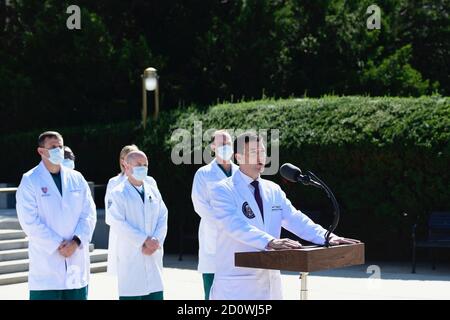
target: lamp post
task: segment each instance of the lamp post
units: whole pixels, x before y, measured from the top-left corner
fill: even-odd
[[[142,113],[142,124],[145,131],[146,126],[147,114],[147,91],[154,91],[155,101],[155,107],[154,112],[153,119],[157,119],[159,111],[159,88],[157,70],[151,67],[145,69],[142,75],[142,95],[143,100]]]

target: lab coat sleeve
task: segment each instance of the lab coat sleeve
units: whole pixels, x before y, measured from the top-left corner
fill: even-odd
[[[316,244],[324,244],[324,238],[326,231],[324,228],[317,224],[316,224],[308,217],[299,210],[297,210],[287,198],[285,193],[279,188],[279,196],[281,199],[282,211],[283,215],[282,220],[282,226],[289,231],[295,234],[305,240],[312,242]]]
[[[168,210],[164,202],[161,197],[161,206],[158,218],[157,224],[153,237],[157,238],[160,245],[162,247],[165,240],[167,234],[168,218]]]
[[[128,240],[133,245],[141,248],[147,238],[147,235],[138,229],[133,227],[126,221],[125,214],[126,209],[125,206],[125,201],[120,193],[114,191],[110,193],[109,198],[112,202],[110,207],[108,211],[109,217],[110,226],[114,229],[118,237],[118,241]]]
[[[109,197],[112,190],[112,185],[111,180],[109,180],[107,185],[104,199],[105,207],[105,223],[109,225],[110,225],[108,210],[109,212]]]
[[[24,175],[16,193],[16,209],[19,221],[22,228],[29,238],[36,244],[40,246],[49,254],[51,254],[56,251],[61,243],[64,239],[42,222],[39,216],[37,203],[31,182],[29,177],[25,176]]]
[[[253,247],[259,250],[265,250],[267,245],[274,237],[252,225],[246,221],[243,215],[239,215],[232,195],[232,191],[225,185],[219,183],[212,188],[211,195],[211,202],[213,217],[221,228],[234,239],[240,242]]]
[[[212,208],[208,200],[208,195],[207,186],[205,180],[201,171],[197,171],[194,177],[191,196],[195,212],[203,219],[211,219],[212,213]]]
[[[91,194],[88,184],[85,179],[81,177],[83,183],[84,189],[84,193],[82,211],[75,230],[74,235],[78,236],[81,241],[81,249],[84,245],[88,245],[92,238],[97,220],[96,207]]]

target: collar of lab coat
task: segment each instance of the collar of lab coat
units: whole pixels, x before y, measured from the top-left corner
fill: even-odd
[[[45,166],[42,160],[39,164],[38,168],[40,176],[43,181],[45,185],[42,185],[42,187],[47,187],[52,192],[60,199],[62,199],[66,193],[67,183],[67,178],[66,169],[61,164],[60,166],[61,182],[62,196],[58,189],[51,175],[51,174]]]
[[[225,174],[219,166],[219,164],[216,159],[215,157],[211,162],[210,164],[216,175],[218,179],[222,179],[227,178]],[[231,161],[230,160],[231,165],[231,169],[232,175],[237,171],[239,170],[239,167]]]
[[[157,195],[156,194],[153,190],[153,185],[147,180],[149,179],[145,179],[143,182],[144,190],[144,203],[146,203],[151,199],[155,199]],[[131,183],[128,178],[127,178],[125,182],[130,194],[134,197],[138,198],[142,204],[142,200],[139,195],[135,188]]]
[[[250,177],[245,174],[240,170],[238,172],[244,182],[248,184],[246,185],[250,185],[254,180],[254,179]],[[261,183],[261,179],[260,176],[255,180]]]
[[[234,186],[237,188],[237,191],[245,200],[247,202],[254,213],[259,225],[262,230],[265,230],[269,222],[270,216],[267,198],[268,200],[267,194],[265,191],[265,183],[260,177],[257,179],[260,183],[260,193],[262,198],[264,214],[264,221],[262,220],[262,216],[258,206],[255,199],[254,194],[250,191],[249,184],[254,180],[247,176],[239,170],[233,176],[232,178]],[[241,210],[241,208],[238,209]]]

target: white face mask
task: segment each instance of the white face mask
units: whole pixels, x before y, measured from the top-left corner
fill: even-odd
[[[133,167],[132,172],[133,170],[132,175],[136,180],[141,181],[142,181],[147,177],[148,169],[146,166],[135,166],[137,167]]]
[[[48,160],[52,163],[56,165],[60,165],[64,160],[64,150],[61,148],[55,147],[57,148],[55,148],[48,150],[49,154],[49,156]]]
[[[64,159],[62,163],[62,165],[73,170],[75,167],[74,161],[70,159]]]
[[[227,144],[228,145],[223,145],[216,148],[216,154],[222,159],[226,161],[228,161],[232,158],[233,152],[233,150],[231,146]]]

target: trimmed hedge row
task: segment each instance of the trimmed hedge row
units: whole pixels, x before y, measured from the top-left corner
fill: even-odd
[[[172,218],[185,230],[195,232],[198,219],[193,211],[190,196],[193,175],[198,165],[173,165],[170,159],[170,150],[174,143],[170,138],[174,129],[183,128],[194,132],[194,121],[201,121],[203,130],[211,128],[246,129],[280,129],[280,163],[291,162],[306,170],[311,170],[324,180],[333,190],[341,206],[342,218],[336,233],[361,239],[367,243],[368,258],[405,258],[409,256],[411,225],[418,219],[423,221],[430,210],[450,210],[450,99],[437,96],[416,98],[325,97],[320,99],[267,100],[244,103],[218,105],[203,111],[197,109],[179,110],[160,119],[158,123],[150,122],[150,129],[143,135],[140,145],[159,162],[151,165],[164,195],[167,199]],[[321,222],[328,224],[327,216],[331,214],[330,204],[325,195],[316,189],[283,183],[278,175],[267,177],[280,183],[298,208],[306,210],[320,210],[322,214]]]

